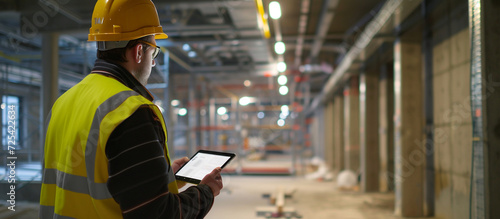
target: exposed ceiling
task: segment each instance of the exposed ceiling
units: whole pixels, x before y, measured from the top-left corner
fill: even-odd
[[[285,72],[291,82],[296,77],[304,77],[309,81],[312,95],[318,94],[330,75],[354,43],[365,26],[375,15],[385,1],[381,0],[277,0],[281,4],[282,16],[279,20],[267,19],[271,34],[269,38],[265,38],[262,23],[255,0],[153,0],[157,8],[162,26],[169,38],[158,42],[170,56],[168,64],[172,89],[172,97],[182,99],[187,97],[189,82],[193,77],[204,82],[215,90],[211,95],[218,97],[231,95],[241,96],[245,95],[274,100],[278,99],[289,100],[290,98],[279,95],[275,77],[267,77],[277,74],[276,63],[281,60],[287,63],[289,69]],[[39,83],[41,76],[32,73],[41,70],[42,34],[50,32],[60,33],[60,69],[63,88],[68,88],[90,71],[95,59],[95,46],[86,42],[91,17],[95,1],[69,0],[0,0],[0,66],[16,66],[17,74],[24,75],[18,82],[23,83]],[[157,60],[160,64],[155,68],[149,83],[154,84],[163,83],[164,60],[161,54]],[[274,53],[274,43],[281,38],[286,46],[286,51],[281,57]],[[262,0],[266,18],[270,0]],[[252,81],[252,86],[246,87],[242,84],[246,80]],[[30,76],[30,80],[20,80]]]

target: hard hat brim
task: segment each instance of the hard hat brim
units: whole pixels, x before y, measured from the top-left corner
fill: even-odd
[[[167,39],[168,38],[167,34],[163,33],[158,33],[160,34],[155,34],[155,39],[158,39],[156,40],[161,39]]]

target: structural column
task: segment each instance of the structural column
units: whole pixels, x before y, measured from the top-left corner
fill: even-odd
[[[378,105],[378,87],[379,75],[377,71],[366,71],[361,74],[360,79],[359,93],[360,103],[360,145],[361,149],[360,153],[361,159],[361,189],[365,192],[373,192],[379,190],[379,139],[378,126],[379,122]]]
[[[42,41],[42,75],[41,98],[41,115],[40,113],[41,126],[40,130],[41,142],[42,146],[44,144],[45,140],[46,127],[48,120],[49,113],[53,105],[59,96],[59,86],[58,82],[59,76],[58,70],[59,60],[58,43],[59,39],[59,35],[56,33],[47,33],[43,34]],[[43,147],[41,151],[43,153]]]
[[[424,217],[424,211],[423,206],[424,200],[424,179],[425,155],[423,145],[420,144],[424,135],[423,130],[424,121],[423,108],[422,66],[421,55],[421,47],[420,43],[410,42],[405,42],[399,39],[395,42],[394,51],[394,78],[395,110],[394,124],[395,138],[395,153],[396,201],[395,211],[397,215],[408,217]]]
[[[326,164],[327,164],[329,169],[332,170],[336,169],[335,168],[334,149],[334,103],[335,102],[332,101],[328,102],[324,111],[324,123],[323,121],[324,126],[323,130],[325,139],[324,142],[324,148]]]
[[[163,59],[164,63],[162,67],[163,79],[165,86],[163,92],[163,102],[162,106],[164,110],[163,115],[164,116],[167,127],[174,127],[173,124],[174,124],[172,120],[170,115],[172,114],[171,112],[170,95],[169,97],[170,91],[170,65],[170,53],[167,49],[162,51],[164,54]],[[173,143],[175,139],[171,138],[173,139],[167,139],[168,143],[167,144],[169,154],[175,157],[175,148]],[[175,136],[173,132],[172,133],[173,128],[171,129],[167,128],[167,136]]]
[[[334,163],[335,169],[334,169],[337,173],[341,171],[345,168],[344,163],[344,132],[343,134],[344,126],[343,128],[344,122],[344,98],[342,94],[337,94],[334,96],[333,117],[333,132],[334,139],[333,137],[334,151]]]
[[[474,155],[473,159],[474,199],[473,206],[475,213],[474,218],[485,218],[489,219],[500,218],[500,176],[500,161],[498,157],[500,153],[500,134],[499,130],[500,124],[500,68],[499,55],[500,45],[498,41],[500,38],[499,27],[500,29],[500,2],[493,0],[469,0],[469,4],[472,48],[472,70],[471,74],[472,82],[471,86],[473,107],[473,151]]]
[[[215,103],[215,98],[209,98],[209,104],[208,111],[209,119],[208,126],[211,127],[215,127],[216,125],[216,111],[217,111]],[[209,147],[211,147],[215,150],[216,143],[215,139],[215,135],[216,131],[214,129],[210,129],[209,134],[209,144],[208,142]]]
[[[195,129],[197,125],[197,120],[196,93],[196,78],[195,73],[191,72],[190,73],[190,78],[188,86],[188,122],[187,133],[186,138],[187,138],[186,142],[187,142],[186,154],[188,157],[192,156],[196,152],[197,140],[197,134]]]
[[[360,165],[359,130],[359,88],[359,80],[357,76],[351,78],[349,83],[345,86],[344,91],[344,138],[345,164],[345,168],[353,171],[358,173]]]
[[[390,67],[385,63],[381,68],[381,74],[379,84],[379,132],[378,130],[379,138],[379,148],[380,170],[379,183],[381,192],[387,192],[394,189],[394,151],[393,138],[394,134],[393,123],[393,110],[394,106],[393,101],[394,97],[393,86],[393,81],[392,62]]]

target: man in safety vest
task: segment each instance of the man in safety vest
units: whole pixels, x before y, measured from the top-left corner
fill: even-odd
[[[88,41],[96,41],[98,46],[97,60],[91,73],[80,82],[61,96],[55,103],[49,116],[44,153],[44,165],[40,204],[40,218],[203,218],[211,209],[214,199],[223,187],[219,168],[215,169],[203,179],[199,185],[188,188],[183,193],[178,193],[178,185],[173,173],[189,159],[185,158],[171,162],[166,145],[167,135],[165,124],[161,112],[152,102],[153,98],[145,87],[160,49],[154,40],[167,38],[160,25],[155,5],[149,0],[98,0],[94,9]]]

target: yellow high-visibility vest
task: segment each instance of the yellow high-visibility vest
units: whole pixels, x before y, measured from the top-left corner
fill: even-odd
[[[106,143],[113,130],[122,122],[129,117],[141,106],[149,106],[161,121],[165,136],[165,157],[170,165],[171,164],[167,148],[166,129],[162,114],[156,106],[149,100],[112,78],[97,74],[90,74],[60,97],[55,103],[52,109],[46,135],[44,153],[44,164],[40,203],[40,218],[122,218],[120,207],[112,197],[106,186],[108,178],[108,162],[105,152]],[[169,192],[178,193],[177,183],[173,172],[169,170]]]

